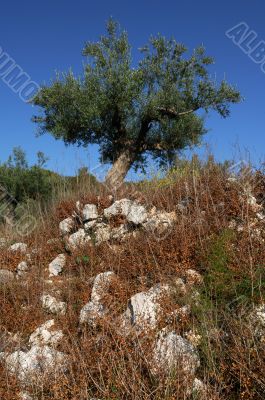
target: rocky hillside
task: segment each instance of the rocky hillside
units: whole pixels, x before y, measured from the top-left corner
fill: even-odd
[[[115,198],[107,193],[99,195],[89,194],[85,197],[58,204],[31,235],[17,239],[7,234],[1,240],[0,279],[0,398],[5,400],[80,399],[262,399],[265,395],[265,304],[264,299],[265,277],[264,262],[265,214],[263,206],[263,174],[254,172],[243,173],[233,176],[225,169],[213,164],[184,174],[168,181],[155,181],[149,186],[122,188]]]

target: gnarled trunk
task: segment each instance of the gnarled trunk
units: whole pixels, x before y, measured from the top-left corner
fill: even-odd
[[[128,150],[123,151],[114,163],[113,165],[107,174],[106,178],[105,179],[105,184],[108,188],[110,190],[116,190],[123,182],[130,168],[135,160],[136,155],[135,151],[126,149]]]

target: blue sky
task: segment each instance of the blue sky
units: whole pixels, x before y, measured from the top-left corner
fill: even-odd
[[[265,26],[264,22],[265,8],[264,0],[229,0],[216,1],[140,0],[129,1],[123,0],[103,0],[95,2],[87,0],[68,1],[64,0],[48,0],[44,2],[30,0],[1,3],[0,45],[33,80],[39,83],[48,82],[55,75],[55,71],[65,71],[71,67],[78,74],[82,68],[81,50],[85,41],[96,40],[104,32],[106,20],[112,15],[128,32],[133,48],[133,55],[136,63],[139,55],[137,49],[147,42],[149,35],[159,33],[168,36],[174,36],[178,41],[184,43],[190,50],[202,43],[209,54],[215,57],[216,63],[210,71],[220,80],[224,77],[239,88],[245,100],[242,104],[233,106],[231,117],[227,119],[221,119],[217,114],[211,113],[207,118],[207,126],[210,130],[204,139],[218,160],[230,159],[238,152],[238,147],[244,153],[247,148],[255,162],[263,161],[265,145],[264,122],[265,100],[264,102],[265,75],[258,64],[254,63],[242,50],[226,37],[225,31],[242,21],[246,22],[252,30],[256,32],[259,40],[265,40]],[[73,147],[65,147],[63,143],[55,140],[48,134],[39,138],[35,137],[36,127],[30,120],[35,111],[33,107],[24,103],[0,78],[0,100],[1,108],[0,131],[0,161],[5,161],[14,146],[21,145],[25,150],[31,163],[39,149],[49,157],[48,167],[63,174],[74,174],[78,168],[85,165],[92,169],[97,165],[97,151],[95,147],[84,149]]]

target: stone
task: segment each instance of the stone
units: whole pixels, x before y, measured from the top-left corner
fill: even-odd
[[[27,250],[27,246],[28,248],[27,244],[23,243],[19,243],[21,242],[17,243],[16,243],[10,246],[9,249],[11,251],[25,253]]]
[[[80,318],[79,320],[81,324],[85,324],[85,323],[92,327],[96,326],[98,320],[104,317],[106,311],[103,305],[101,304],[90,301],[81,309],[80,314]]]
[[[54,375],[57,373],[62,372],[62,373],[67,371],[67,357],[65,354],[47,346],[34,346],[27,352],[19,350],[9,355],[5,359],[6,365],[9,372],[14,373],[18,378],[21,382],[28,384],[43,379],[43,377],[51,374]]]
[[[20,392],[19,395],[19,399],[22,400],[33,400],[33,398],[29,393],[25,392]]]
[[[65,302],[59,301],[54,297],[48,294],[45,294],[41,296],[41,300],[42,306],[46,311],[51,313],[54,314],[59,314],[64,315],[66,312],[67,306]]]
[[[125,238],[129,231],[127,226],[124,224],[123,224],[118,227],[112,228],[111,233],[111,239],[116,240],[121,240]]]
[[[114,217],[112,216],[122,215],[127,216],[131,207],[133,203],[131,200],[127,199],[116,200],[109,208],[104,209],[104,216],[107,218]]]
[[[178,295],[185,296],[187,293],[187,287],[185,283],[182,278],[177,278],[174,283],[174,285],[176,289]]]
[[[104,215],[107,219],[113,216],[122,215],[126,217],[128,221],[136,225],[142,224],[146,220],[148,215],[146,210],[144,206],[141,205],[134,201],[127,199],[123,199],[115,202],[108,208],[104,210]]]
[[[74,228],[75,222],[73,218],[69,217],[60,222],[59,226],[60,234],[64,236],[72,232],[73,228]]]
[[[115,273],[111,271],[109,271],[98,274],[95,279],[94,282],[91,295],[91,301],[96,302],[101,302],[104,296],[108,291],[111,283],[112,283],[114,278],[116,277]]]
[[[254,314],[256,319],[265,329],[265,304],[262,304],[258,306],[254,309],[253,316]]]
[[[170,293],[170,288],[168,285],[164,285],[158,284],[150,289],[146,292],[142,292],[138,293],[131,297],[128,307],[123,317],[124,321],[130,321],[130,324],[138,330],[154,329],[157,325],[158,320],[161,309],[160,303],[163,297]]]
[[[206,396],[207,394],[207,387],[200,379],[196,378],[195,378],[193,382],[191,393],[195,399],[197,398],[199,399],[202,398],[197,396]],[[202,397],[205,398],[207,397]],[[209,399],[209,396],[208,397]]]
[[[48,270],[49,268],[49,276],[57,276],[61,273],[62,273],[64,266],[65,268],[66,260],[66,256],[63,254],[59,254],[49,265]]]
[[[0,249],[2,249],[6,246],[7,242],[7,239],[3,238],[0,238]]]
[[[201,344],[202,338],[203,337],[196,332],[196,331],[191,330],[189,331],[184,333],[185,338],[196,348],[197,347]]]
[[[111,239],[111,230],[110,226],[104,223],[100,223],[96,225],[94,231],[95,239],[95,243],[98,245]]]
[[[193,376],[200,364],[199,357],[195,349],[187,340],[183,338],[174,331],[168,332],[167,333],[167,329],[164,329],[158,333],[158,339],[156,342],[153,355],[153,369],[154,373],[170,374],[175,371],[179,369],[186,375]]]
[[[187,212],[188,206],[189,206],[191,202],[191,198],[187,197],[187,198],[180,200],[176,206],[176,208],[179,212],[183,213]]]
[[[94,220],[98,218],[98,213],[97,206],[94,204],[86,204],[83,209],[82,214],[83,221],[87,221]]]
[[[97,220],[92,220],[84,223],[84,228],[86,232],[91,232],[89,231],[97,225]]]
[[[203,279],[201,275],[196,271],[193,269],[189,269],[185,271],[186,282],[190,285],[201,285],[203,283]]]
[[[18,276],[21,277],[25,275],[29,270],[29,268],[28,264],[24,261],[22,261],[22,262],[18,264],[16,271]]]
[[[93,286],[91,294],[91,300],[81,309],[80,316],[80,324],[86,323],[91,326],[95,326],[97,321],[104,316],[107,310],[103,304],[103,298],[107,293],[109,289],[111,283],[116,275],[112,271],[109,271],[98,274],[94,280]]]
[[[129,211],[126,216],[128,221],[136,225],[139,225],[144,223],[147,219],[148,215],[146,210],[145,207],[136,203],[133,203],[129,209]]]
[[[15,276],[13,272],[9,270],[5,269],[0,269],[0,285],[11,283],[14,280]]]
[[[157,232],[158,234],[162,234],[168,231],[173,224],[176,219],[176,213],[174,212],[169,213],[167,212],[158,212],[155,214],[150,216],[147,220],[143,225],[146,230],[150,232]]]
[[[88,235],[86,233],[84,229],[80,229],[75,233],[74,233],[69,237],[68,242],[70,246],[71,249],[75,249],[79,247],[85,246],[87,243],[91,242],[91,237]]]
[[[56,330],[54,329],[55,325],[55,323],[54,319],[53,319],[46,322],[39,327],[31,334],[29,339],[29,343],[34,346],[49,345],[47,346],[55,347],[59,344],[63,337],[64,336],[62,331],[60,330]]]

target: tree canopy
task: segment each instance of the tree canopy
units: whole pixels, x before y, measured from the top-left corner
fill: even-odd
[[[241,99],[239,91],[224,80],[218,83],[210,76],[208,68],[215,61],[206,55],[204,47],[198,47],[189,56],[184,45],[176,42],[174,38],[168,39],[160,35],[150,37],[149,43],[139,50],[143,56],[136,67],[132,60],[132,55],[127,33],[119,28],[119,24],[110,18],[105,36],[101,36],[99,41],[86,43],[83,52],[85,59],[83,75],[75,77],[72,72],[58,74],[55,80],[48,86],[43,86],[32,102],[40,108],[40,113],[32,118],[38,124],[40,133],[50,132],[56,139],[61,139],[67,144],[76,144],[85,146],[98,143],[102,162],[114,164],[106,178],[108,183],[114,186],[122,182],[130,167],[144,168],[150,155],[161,164],[173,161],[177,152],[199,142],[202,136],[206,132],[204,118],[196,111],[203,110],[208,111],[215,110],[224,118],[230,115],[230,103],[238,103]]]

